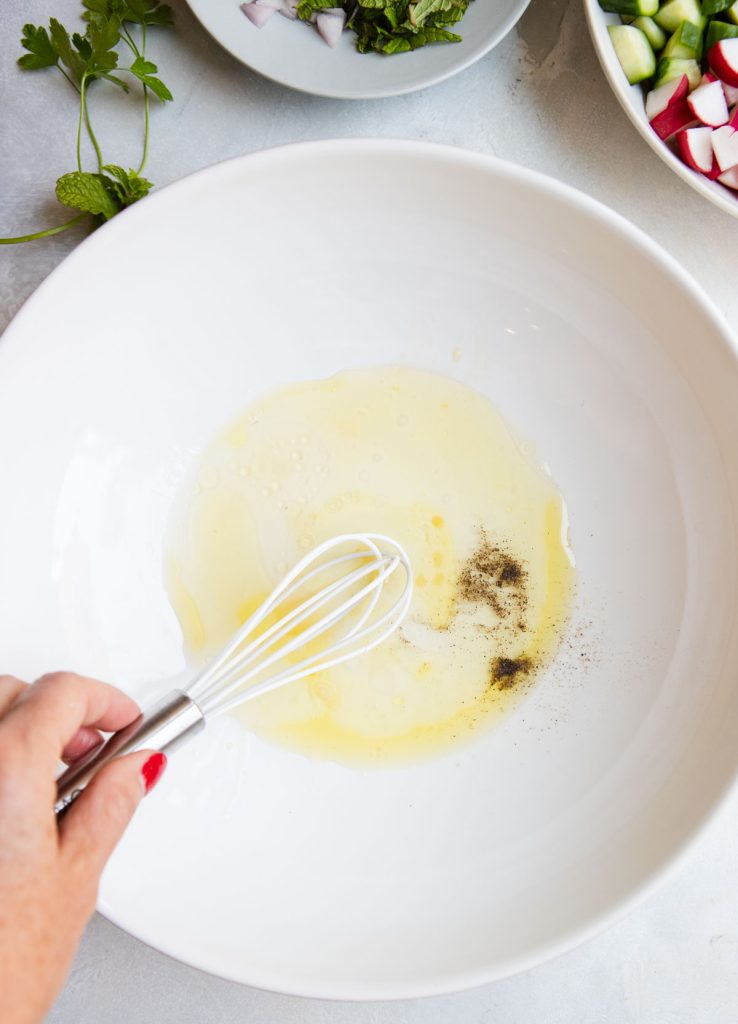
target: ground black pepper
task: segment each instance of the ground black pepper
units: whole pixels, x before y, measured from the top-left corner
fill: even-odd
[[[533,660],[526,656],[516,658],[500,657],[493,659],[490,665],[490,685],[502,689],[510,689],[531,672],[534,666]]]
[[[480,623],[480,628],[499,638],[498,651],[510,639],[503,634],[512,627],[519,638],[525,634],[528,628],[525,617],[528,599],[529,573],[523,562],[498,545],[491,542],[487,535],[482,531],[479,545],[463,566],[458,581],[458,596],[460,600],[482,605],[492,610],[499,623],[499,628]],[[535,666],[534,662],[528,655],[508,656],[497,653],[489,662],[489,689],[507,690],[517,685],[532,672]],[[519,650],[519,640],[514,645]]]
[[[460,599],[487,605],[501,618],[506,618],[515,612],[522,613],[528,604],[528,573],[523,564],[503,549],[491,543],[483,532],[479,546],[463,566],[458,582]]]

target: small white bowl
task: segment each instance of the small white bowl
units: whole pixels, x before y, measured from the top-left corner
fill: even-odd
[[[527,8],[529,0],[475,0],[455,29],[462,42],[426,46],[414,52],[387,56],[357,53],[354,33],[345,31],[336,49],[330,49],[311,26],[276,15],[261,29],[257,29],[241,12],[238,0],[187,0],[190,8],[209,33],[236,58],[266,77],[297,90],[330,98],[353,99],[381,98],[411,92],[437,83],[461,71],[485,55],[509,33]]]
[[[738,193],[690,169],[655,133],[650,126],[645,110],[645,92],[641,85],[629,85],[616,55],[607,30],[608,25],[620,24],[619,16],[607,13],[601,9],[597,0],[583,0],[586,17],[596,52],[611,87],[628,117],[652,149],[685,181],[701,195],[733,216],[738,218]]]

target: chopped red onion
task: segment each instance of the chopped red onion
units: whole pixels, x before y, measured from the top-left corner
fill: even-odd
[[[268,6],[257,0],[251,0],[251,2],[241,4],[240,9],[252,23],[258,28],[262,28],[275,12],[277,8],[272,6]]]
[[[344,30],[346,19],[346,15],[343,9],[338,9],[332,8],[323,10],[319,13],[316,19],[316,27],[319,33],[328,46],[332,48],[336,47]]]

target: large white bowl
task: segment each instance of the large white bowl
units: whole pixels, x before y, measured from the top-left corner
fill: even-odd
[[[455,30],[463,39],[458,43],[427,46],[413,52],[389,56],[358,53],[354,45],[355,35],[345,31],[336,50],[331,50],[311,27],[274,15],[263,29],[256,29],[241,12],[238,0],[187,0],[192,11],[213,37],[239,60],[270,79],[299,90],[323,96],[346,99],[378,98],[411,92],[439,82],[461,71],[486,54],[508,34],[528,7],[528,0],[474,0]]]
[[[147,799],[105,875],[99,906],[112,920],[160,950],[224,977],[295,994],[357,998],[416,996],[471,986],[533,965],[594,934],[646,893],[702,829],[735,779],[738,756],[738,630],[737,626],[738,364],[734,340],[702,292],[662,250],[617,215],[560,183],[480,155],[416,144],[352,141],[290,147],[228,162],[179,182],[116,218],[75,251],[24,307],[0,344],[0,622],[3,669],[27,677],[61,665],[112,679],[145,700],[183,676],[180,635],[162,583],[162,542],[170,502],[199,447],[255,396],[274,385],[352,367],[400,362],[447,373],[478,388],[498,404],[520,434],[537,442],[568,502],[580,581],[576,613],[559,658],[517,713],[468,747],[417,766],[362,772],[285,753],[247,735],[233,719],[217,720],[192,747],[175,756],[159,789]]]
[[[583,0],[587,20],[596,52],[609,83],[626,114],[642,136],[656,153],[685,181],[700,194],[733,216],[738,218],[738,193],[690,169],[655,133],[650,126],[645,110],[645,94],[643,86],[629,84],[619,63],[607,30],[608,25],[621,23],[618,15],[606,13],[601,9],[598,0]],[[633,188],[642,186],[633,182]]]

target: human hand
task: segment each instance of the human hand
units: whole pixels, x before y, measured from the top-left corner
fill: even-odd
[[[4,1024],[39,1024],[62,986],[86,922],[94,910],[101,871],[145,793],[156,783],[166,764],[165,755],[143,750],[109,762],[57,823],[54,809],[58,761],[75,762],[103,740],[98,730],[113,732],[125,727],[141,713],[135,703],[114,687],[69,673],[53,673],[28,685],[13,677],[0,676],[0,1021]]]

